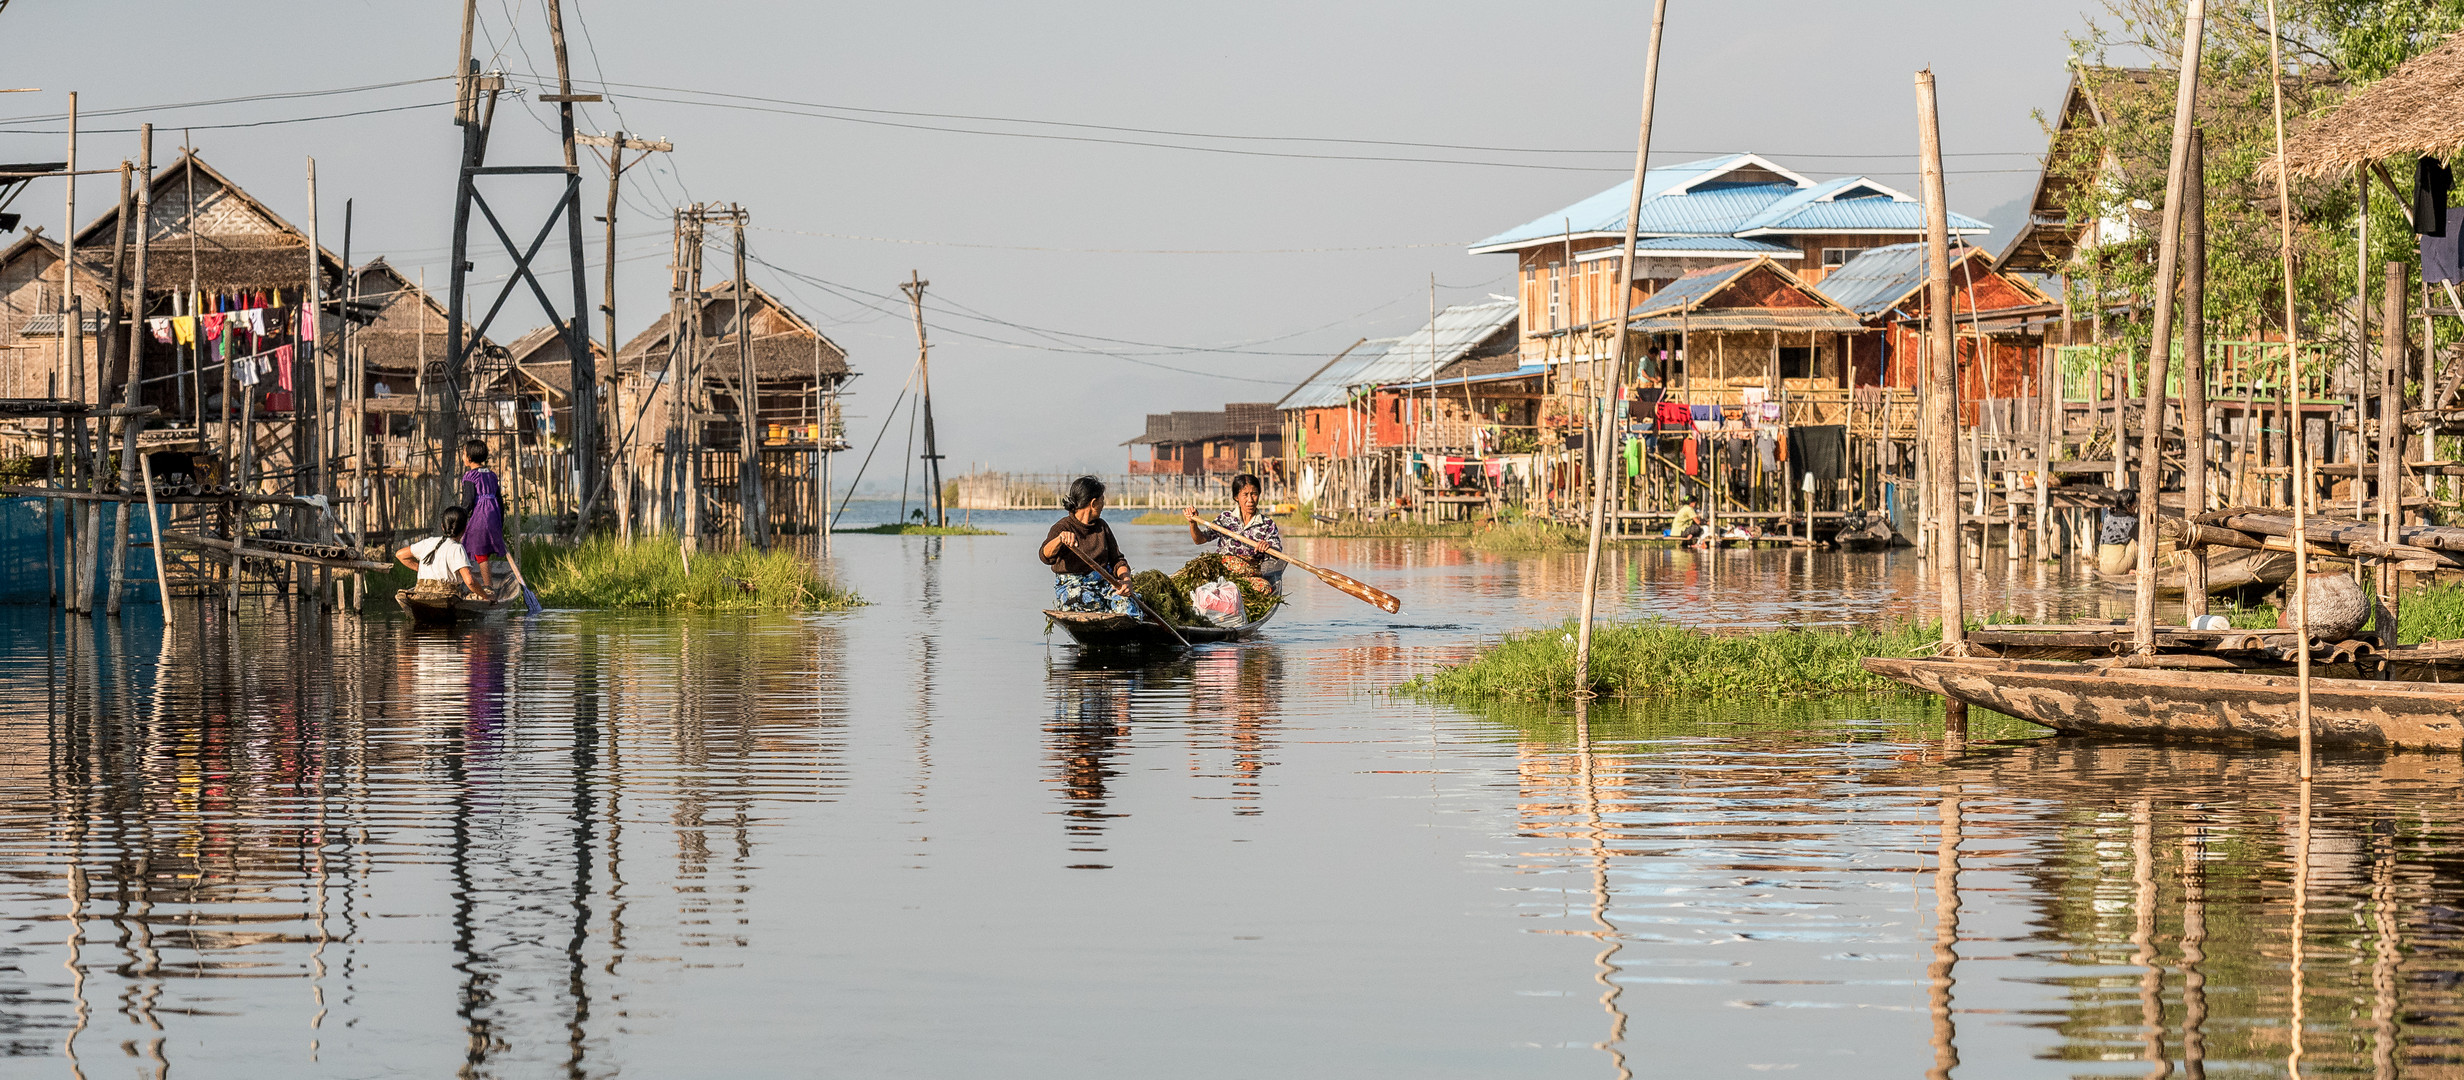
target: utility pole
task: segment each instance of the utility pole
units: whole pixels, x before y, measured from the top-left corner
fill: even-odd
[[[619,339],[615,303],[616,234],[621,175],[625,169],[624,151],[673,152],[670,141],[632,138],[621,130],[607,136],[576,135],[576,143],[608,149],[608,188],[604,212],[603,293],[604,336],[613,365]],[[602,488],[613,485],[620,534],[629,541],[632,527],[632,475],[626,456],[627,439],[621,397],[612,413],[609,471],[599,484],[585,484],[575,532],[584,532]],[[621,379],[621,374],[611,370],[611,377]]]
[[[911,270],[911,280],[899,286],[910,300],[918,347],[918,377],[925,445],[922,457],[925,461],[929,487],[928,505],[934,526],[946,526],[946,506],[942,499],[939,461],[942,457],[937,448],[929,385],[928,344],[921,312],[921,298],[928,283]]]
[[[588,490],[600,476],[596,371],[585,320],[588,306],[580,217],[580,183],[572,105],[602,100],[600,95],[573,93],[558,0],[547,0],[546,7],[557,75],[557,93],[537,95],[537,100],[559,105],[563,165],[490,166],[485,163],[493,113],[505,84],[501,73],[480,74],[473,66],[472,47],[476,0],[464,0],[455,122],[465,130],[455,205],[449,291],[449,337],[445,371],[440,374],[439,480],[447,473],[462,433],[464,400],[471,348],[488,330],[516,289],[526,285],[545,315],[562,330],[570,363],[575,454]],[[518,241],[478,189],[482,178],[515,175],[562,176],[564,191],[527,247]],[[469,232],[476,209],[514,266],[484,313],[465,333],[468,312]],[[565,225],[572,294],[564,315],[532,265],[560,221]],[[441,502],[446,487],[439,484],[434,493]]]
[[[698,204],[676,211],[679,287],[671,291],[671,347],[679,351],[684,362],[683,378],[672,385],[671,467],[676,470],[675,489],[681,504],[679,511],[682,550],[689,553],[697,547],[700,529],[702,423],[705,417],[701,338],[703,303],[701,284],[703,233],[702,207]]]
[[[745,237],[746,214],[741,206],[730,205],[734,266],[732,320],[737,343],[738,383],[736,396],[739,415],[739,490],[743,536],[758,550],[766,550],[768,528],[760,457],[761,433],[757,408],[758,378],[752,351],[753,328],[747,296]]]
[[[1633,178],[1626,215],[1624,244],[1618,271],[1618,290],[1611,299],[1617,311],[1615,332],[1610,344],[1612,377],[1623,372],[1641,207],[1655,109],[1656,83],[1667,0],[1655,0],[1645,62],[1643,97]],[[1588,660],[1597,593],[1609,465],[1605,437],[1596,431],[1592,437],[1593,487],[1578,623],[1578,636],[1574,666],[1574,693],[1579,697],[1590,697]],[[1605,405],[1594,406],[1595,418],[1605,412]],[[1603,389],[1595,385],[1595,395]]]

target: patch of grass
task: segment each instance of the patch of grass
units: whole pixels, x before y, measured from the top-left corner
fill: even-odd
[[[525,543],[520,558],[525,575],[545,605],[557,607],[762,611],[844,609],[863,603],[854,592],[821,577],[811,564],[790,550],[697,551],[687,575],[674,537],[653,535],[627,542],[611,537],[594,538],[572,547],[545,542]]]
[[[2434,584],[2405,590],[2398,602],[2398,640],[2404,644],[2416,644],[2426,641],[2464,638],[2464,586],[2453,584]],[[2263,604],[2218,612],[2229,616],[2234,629],[2276,629],[2279,621],[2279,606]]]
[[[1884,630],[1789,629],[1749,634],[1718,634],[1657,620],[1594,627],[1588,689],[1612,700],[1676,695],[1699,699],[1798,698],[1850,693],[1900,692],[1899,685],[1865,672],[1857,662],[1871,656],[1908,656],[1926,652],[1939,637],[1938,630],[1911,624]],[[1514,634],[1465,663],[1440,669],[1398,688],[1404,692],[1451,700],[1553,701],[1573,698],[1574,623]]]
[[[1130,520],[1131,525],[1175,525],[1184,523],[1182,515],[1176,512],[1161,510],[1150,510]]]
[[[1003,532],[969,525],[935,526],[911,523],[903,524],[892,523],[859,528],[847,528],[833,529],[833,533],[916,536],[989,536],[1008,535]]]
[[[1525,518],[1520,520],[1503,522],[1473,531],[1469,546],[1475,550],[1495,552],[1517,552],[1579,549],[1587,547],[1587,529],[1537,518]]]

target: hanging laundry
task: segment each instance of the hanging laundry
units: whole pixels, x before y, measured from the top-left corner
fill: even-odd
[[[1766,400],[1767,388],[1756,386],[1740,387],[1741,403],[1751,409],[1758,407]]]
[[[177,343],[183,345],[194,345],[197,335],[197,319],[193,316],[173,316],[171,321]]]
[[[1760,407],[1760,420],[1765,423],[1776,423],[1782,419],[1782,403],[1774,401],[1764,401]]]
[[[257,385],[260,360],[253,356],[239,359],[232,366],[233,381],[242,386],[252,386]]]
[[[206,338],[210,341],[218,341],[222,338],[224,326],[227,316],[223,313],[207,313],[202,316]]]
[[[243,323],[251,334],[260,337],[266,333],[264,318],[265,312],[262,307],[250,307],[237,313]]]
[[[1762,467],[1766,471],[1776,472],[1779,463],[1776,441],[1773,433],[1766,430],[1755,433],[1755,451]]]
[[[274,358],[278,385],[282,391],[288,392],[294,390],[293,369],[293,349],[290,345],[276,348]]]
[[[318,339],[319,324],[320,320],[311,312],[304,308],[300,312],[298,335],[299,340],[305,342],[312,342]]]
[[[172,320],[167,317],[154,317],[146,320],[154,340],[163,344],[170,344],[174,342]]]
[[[1459,486],[1464,465],[1464,458],[1449,456],[1443,459],[1443,469],[1449,486]]]
[[[1687,438],[1684,443],[1683,460],[1683,470],[1687,476],[1700,476],[1701,438]]]
[[[1628,477],[1640,476],[1642,443],[1640,439],[1630,436],[1623,441],[1623,454],[1626,473]]]
[[[1663,401],[1658,405],[1657,418],[1662,425],[1683,426],[1689,424],[1692,418],[1690,409],[1685,403]]]
[[[1493,484],[1502,483],[1505,476],[1506,460],[1493,458],[1483,462],[1483,471],[1488,481]]]
[[[2453,182],[2451,170],[2437,158],[2424,156],[2417,160],[2413,212],[2414,232],[2428,236],[2444,236],[2447,231],[2447,203]]]

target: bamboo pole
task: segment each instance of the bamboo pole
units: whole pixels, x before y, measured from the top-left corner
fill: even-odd
[[[1965,655],[1963,575],[1958,497],[1959,458],[1956,432],[1959,415],[1956,346],[1948,241],[1948,224],[1934,76],[1928,68],[1915,74],[1920,140],[1920,196],[1926,216],[1928,255],[1927,347],[1921,353],[1926,363],[1924,385],[1931,400],[1923,440],[1930,464],[1933,549],[1943,648],[1952,655]],[[1945,699],[1946,717],[1953,723],[1964,723],[1964,703]]]
[[[1612,369],[1623,372],[1639,226],[1655,105],[1656,85],[1667,0],[1655,0],[1645,60],[1643,96],[1632,185],[1626,215],[1618,291],[1610,298],[1616,309],[1615,333],[1611,341]],[[1593,487],[1579,614],[1577,647],[1574,663],[1574,685],[1577,696],[1589,695],[1589,649],[1599,583],[1599,566],[1608,478],[1606,438],[1595,438],[1591,447],[1594,464]]]
[[[163,553],[164,543],[153,478],[150,467],[150,460],[140,456],[141,481],[144,485],[151,547],[155,564],[157,591],[162,608],[166,633],[176,625],[168,584],[167,562]]]
[[[2384,264],[2384,273],[2377,487],[2381,541],[2394,543],[2401,520],[2401,480],[2404,443],[2402,418],[2406,340],[2407,268],[2403,262],[2391,260]],[[2382,650],[2398,644],[2399,571],[2391,561],[2381,560],[2378,570],[2377,643]]]
[[[2313,778],[2313,734],[2311,728],[2311,661],[2307,630],[2307,551],[2305,522],[2309,495],[2303,472],[2303,441],[2296,430],[2288,436],[2294,525],[2291,540],[2296,562],[2293,580],[2291,619],[2303,638],[2297,651],[2297,722],[2299,726],[2299,775],[2303,783],[2303,863],[2297,867],[2306,870],[2308,781]],[[2279,260],[2284,279],[2284,337],[2287,349],[2287,412],[2299,421],[2294,406],[2301,374],[2289,176],[2285,164],[2285,138],[2281,48],[2275,0],[2267,0],[2273,130],[2278,166],[2276,173],[2280,239]]]
[[[2203,131],[2192,128],[2184,189],[2182,332],[2184,363],[2181,410],[2183,435],[2184,515],[2192,517],[2209,509],[2207,477],[2210,419],[2205,345],[2204,292],[2206,273],[2204,155]],[[2208,558],[2204,547],[2185,546],[2184,616],[2194,619],[2207,611]],[[2152,536],[2146,536],[2142,545],[2152,546]]]
[[[2141,457],[2137,513],[2140,526],[2133,622],[2133,651],[2143,655],[2154,653],[2155,555],[2159,489],[2162,485],[2162,450],[2167,378],[2174,344],[2173,336],[2186,174],[2190,165],[2204,23],[2204,0],[2188,0],[2185,10],[2172,139],[2160,233],[2141,431]]]

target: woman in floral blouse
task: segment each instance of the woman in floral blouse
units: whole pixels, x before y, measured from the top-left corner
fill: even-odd
[[[1229,569],[1262,590],[1279,592],[1286,562],[1270,555],[1262,555],[1253,548],[1201,528],[1199,513],[1193,508],[1185,508],[1184,513],[1193,543],[1200,545],[1213,543]],[[1281,550],[1281,536],[1275,521],[1258,507],[1263,484],[1255,474],[1242,473],[1231,481],[1236,509],[1220,512],[1212,521],[1219,527],[1245,537],[1270,550]]]

